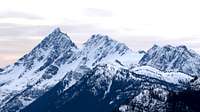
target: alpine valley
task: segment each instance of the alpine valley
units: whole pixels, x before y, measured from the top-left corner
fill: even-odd
[[[80,49],[75,45],[67,34],[61,32],[59,28],[56,28],[52,33],[47,36],[29,53],[25,55],[14,63],[4,68],[0,69],[0,112],[200,112],[200,55],[189,49],[185,46],[179,46],[175,47],[170,45],[162,46],[155,45],[146,52],[144,51],[133,51],[124,44],[116,41],[105,35],[97,34],[91,36],[91,38],[84,43]]]

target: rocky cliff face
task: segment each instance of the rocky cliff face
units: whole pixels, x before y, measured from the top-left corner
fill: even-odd
[[[169,45],[162,47],[160,47],[156,45],[155,45],[149,50],[148,50],[144,57],[139,61],[140,65],[147,65],[158,69],[164,71],[177,71],[185,73],[190,75],[195,76],[200,74],[200,66],[199,68],[200,62],[200,58],[199,54],[195,53],[194,51],[190,50],[185,46],[181,46],[175,47]]]

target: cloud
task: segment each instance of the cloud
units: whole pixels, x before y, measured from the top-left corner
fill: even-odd
[[[44,35],[46,31],[47,32],[50,28],[50,26],[40,25],[22,25],[18,24],[4,23],[0,23],[0,38],[21,38],[19,37],[27,38],[33,36],[37,36]]]
[[[28,39],[9,39],[7,40],[0,40],[0,54],[7,53],[22,53],[26,51],[30,51],[33,47],[34,46],[36,46],[40,40],[41,39],[34,39],[36,40]]]
[[[113,16],[113,13],[111,11],[103,9],[95,8],[87,8],[83,11],[86,16],[100,17],[109,17]]]
[[[86,24],[82,24],[66,25],[22,25],[18,24],[4,23],[0,23],[0,39],[3,38],[22,38],[37,37],[44,36],[51,32],[54,28],[59,27],[64,31],[75,34],[75,33],[79,34],[88,33],[108,33],[115,32],[114,30],[106,29],[99,27],[95,25]]]
[[[10,11],[5,11],[7,12],[0,12],[0,17],[1,19],[14,18],[19,18],[28,19],[32,19],[34,20],[37,19],[35,20],[40,19],[44,19],[42,17],[34,15],[34,14],[25,13],[25,12]]]
[[[31,51],[31,49],[38,44],[40,40],[36,40],[24,39],[3,39],[5,40],[0,40],[0,67],[3,67],[14,62],[25,54]]]

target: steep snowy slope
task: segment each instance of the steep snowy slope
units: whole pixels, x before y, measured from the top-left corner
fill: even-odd
[[[147,109],[155,110],[159,107],[162,111],[166,109],[165,105],[164,105],[167,100],[167,96],[169,93],[169,91],[176,91],[185,90],[185,86],[188,86],[183,83],[179,83],[173,79],[173,81],[167,80],[166,81],[161,79],[156,76],[149,76],[145,74],[137,74],[132,71],[128,69],[120,68],[115,68],[117,67],[112,65],[106,64],[101,64],[84,73],[86,74],[77,83],[67,90],[62,93],[59,92],[63,85],[59,84],[45,94],[30,105],[25,108],[22,112],[46,112],[44,111],[53,112],[63,112],[68,111],[79,112],[83,111],[84,112],[109,112],[114,111],[114,109],[124,102],[125,102],[130,98],[135,98],[135,102],[147,105],[149,107]],[[151,101],[147,102],[143,101],[140,97],[145,95],[149,94],[146,99],[151,100],[150,98],[154,95],[155,101],[151,102]],[[148,91],[152,91],[155,93],[148,93]],[[190,79],[190,76],[185,76]],[[161,73],[163,72],[158,72]]]
[[[140,65],[147,65],[158,69],[162,71],[177,71],[192,75],[194,76],[195,75],[199,76],[200,72],[200,56],[196,53],[194,51],[190,50],[187,49],[186,46],[182,46],[174,47],[169,45],[162,47],[160,47],[156,45],[154,45],[145,55],[140,61]]]
[[[82,53],[88,58],[85,60],[88,60],[86,64],[87,66],[91,67],[99,63],[108,63],[117,65],[121,66],[128,67],[132,64],[138,64],[139,61],[144,54],[145,53],[140,53],[134,52],[125,45],[125,44],[117,42],[118,41],[113,40],[107,36],[103,36],[99,34],[95,35],[91,35],[93,36],[85,43],[84,42],[84,46],[82,49]]]
[[[163,72],[157,69],[153,68],[149,66],[143,66],[139,67],[136,67],[131,70],[132,71],[135,73],[140,74],[151,77],[165,81],[171,83],[176,84],[180,84],[187,83],[193,79],[195,78],[193,77],[192,77],[186,74],[178,72]]]
[[[133,64],[137,64],[143,55],[143,54],[132,52],[128,47],[123,44],[118,42],[111,39],[107,36],[99,35],[94,35],[84,44],[83,48],[79,49],[74,44],[67,35],[61,32],[60,29],[55,29],[52,33],[43,40],[39,45],[34,48],[31,52],[20,59],[14,64],[8,67],[1,73],[0,77],[1,81],[0,94],[1,98],[0,99],[0,111],[15,111],[20,109],[24,107],[29,104],[42,95],[62,80],[64,79],[68,82],[65,86],[64,90],[67,89],[78,81],[84,74],[78,72],[80,71],[82,72],[82,68],[93,68],[96,64],[103,63],[111,63],[119,67],[127,67]],[[76,72],[75,77],[70,74],[71,72]]]
[[[66,34],[62,33],[59,28],[57,28],[43,40],[40,44],[35,47],[32,51],[21,58],[15,63],[14,64],[7,67],[4,71],[0,73],[0,91],[1,89],[0,96],[0,111],[4,105],[12,101],[13,99],[21,94],[21,92],[27,91],[27,89],[32,88],[32,86],[40,82],[44,79],[47,78],[42,74],[46,74],[52,71],[50,70],[52,69],[56,69],[56,66],[52,66],[52,62],[53,63],[61,56],[67,53],[73,53],[78,49],[75,45],[69,38]],[[26,105],[26,103],[31,101],[31,98],[27,97],[27,102],[19,101],[21,106],[22,105]],[[53,76],[56,73],[52,73]],[[42,89],[46,89],[45,87]],[[23,100],[25,99],[21,99],[19,100]]]
[[[21,58],[15,63],[9,66],[2,72],[1,73],[1,83],[5,83],[8,82],[13,81],[18,78],[19,79],[28,73],[31,74],[36,73],[45,69],[50,65],[61,55],[69,52],[72,50],[76,50],[76,46],[72,42],[66,34],[62,33],[61,33],[59,29],[55,29],[52,33],[43,40],[40,44],[35,47],[32,51]],[[8,78],[4,77],[6,75],[12,76]],[[7,79],[4,79],[5,78]]]

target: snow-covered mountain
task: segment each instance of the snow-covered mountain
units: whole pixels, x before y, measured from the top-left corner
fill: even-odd
[[[2,107],[16,108],[21,107],[30,103],[36,98],[42,94],[47,88],[49,88],[47,84],[46,86],[44,82],[48,80],[56,74],[58,68],[57,67],[54,63],[56,63],[59,58],[60,57],[66,54],[72,54],[76,52],[77,51],[77,47],[75,45],[66,34],[62,33],[59,28],[57,28],[50,34],[39,44],[29,53],[25,55],[21,58],[15,63],[5,68],[3,72],[1,72],[0,79],[0,91],[1,89],[0,96],[0,110],[4,108]],[[26,97],[20,96],[23,94],[21,93],[31,95]],[[58,80],[63,77],[58,77],[60,78],[56,80]],[[29,93],[34,93],[32,94],[27,94]],[[18,102],[16,103],[11,103],[13,102]]]
[[[29,104],[42,95],[65,77],[70,74],[68,72],[74,71],[78,72],[80,68],[90,68],[94,67],[97,63],[109,63],[113,64],[117,66],[127,66],[138,63],[141,58],[143,54],[136,53],[131,50],[125,45],[111,39],[107,36],[99,35],[94,35],[84,44],[83,48],[79,49],[75,45],[66,34],[62,33],[58,27],[50,34],[38,45],[29,53],[24,56],[15,63],[9,66],[1,73],[0,78],[0,91],[0,103],[1,111],[10,111],[14,111],[20,109]],[[83,73],[76,76],[73,76],[65,87],[66,89],[74,84],[78,80],[82,77]]]
[[[170,45],[162,46],[164,47],[159,47],[158,45],[154,45],[150,50],[148,50],[144,57],[139,61],[140,65],[147,65],[158,69],[164,71],[173,71],[177,72],[177,71],[181,72],[194,76],[199,76],[200,72],[200,55],[191,50],[190,50],[185,46],[180,46],[174,47]]]
[[[130,70],[133,71],[135,73],[144,75],[146,76],[155,78],[161,80],[165,81],[169,83],[178,84],[180,84],[188,82],[193,79],[194,79],[194,78],[190,76],[183,73],[177,72],[164,72],[157,69],[153,68],[149,66],[142,66],[140,67],[136,67]]]
[[[25,55],[12,65],[7,66],[4,70],[0,72],[0,112],[15,112],[20,110],[25,112],[66,111],[80,112],[81,111],[93,112],[98,110],[107,112],[116,110],[120,111],[129,106],[126,102],[138,104],[138,107],[152,108],[152,111],[156,110],[159,106],[162,111],[166,110],[165,106],[169,93],[173,92],[177,92],[185,90],[192,85],[198,85],[198,78],[192,76],[197,74],[199,55],[189,50],[184,46],[174,47],[168,46],[170,49],[163,47],[153,46],[147,53],[143,51],[135,52],[130,49],[124,44],[116,41],[105,35],[97,34],[93,35],[90,39],[83,44],[82,48],[78,48],[72,41],[67,34],[61,32],[59,28],[57,28],[43,40],[29,53]],[[142,101],[143,98],[140,96],[144,96],[146,100]],[[151,99],[153,94],[156,98]],[[145,106],[150,104],[150,106],[148,107]]]
[[[22,112],[47,112],[45,111],[51,112],[60,111],[58,112],[73,111],[78,112],[82,111],[87,112],[109,112],[114,111],[116,107],[122,103],[126,102],[127,99],[135,97],[135,102],[139,103],[143,100],[139,97],[147,94],[142,93],[149,90],[153,91],[156,98],[154,102],[146,102],[146,105],[150,108],[155,111],[157,108],[154,107],[162,107],[159,111],[165,111],[165,105],[164,105],[167,100],[167,96],[169,93],[169,91],[178,91],[186,89],[186,83],[192,79],[190,76],[182,74],[184,80],[180,84],[181,79],[172,79],[162,80],[162,78],[157,78],[158,75],[163,73],[160,71],[156,76],[152,75],[140,74],[133,72],[143,68],[139,68],[136,70],[132,70],[121,68],[116,68],[115,66],[107,64],[101,64],[88,71],[84,73],[85,75],[74,85],[70,88],[66,90],[61,93],[58,91],[63,90],[63,84],[59,84],[49,91],[42,96],[33,103],[25,108]],[[144,68],[141,73],[149,68]],[[179,75],[178,73],[173,75]],[[142,105],[144,101],[140,104]],[[151,97],[151,95],[148,96]]]

